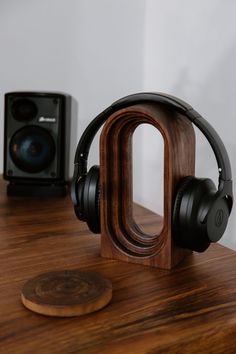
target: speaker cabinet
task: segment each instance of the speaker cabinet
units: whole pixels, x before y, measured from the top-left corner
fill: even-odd
[[[4,178],[10,182],[7,189],[9,195],[64,195],[66,192],[66,187],[68,179],[69,149],[70,122],[71,108],[71,96],[59,93],[35,92],[11,92],[5,94],[4,147]]]

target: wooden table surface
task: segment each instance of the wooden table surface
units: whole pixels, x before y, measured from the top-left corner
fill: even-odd
[[[189,255],[179,266],[170,271],[152,268],[101,258],[99,254],[99,236],[93,235],[88,231],[87,226],[76,219],[69,197],[60,199],[36,199],[8,198],[5,193],[6,183],[1,180],[0,185],[0,324],[0,353],[9,354],[34,353],[95,353],[123,354],[132,353],[207,353],[222,354],[236,353],[236,253],[219,245],[213,245],[205,253]],[[20,298],[21,288],[27,280],[41,273],[62,269],[81,269],[94,270],[112,281],[113,287],[113,298],[109,305],[96,313],[72,318],[53,318],[36,314],[23,307]],[[152,219],[146,212],[139,209],[140,222],[144,223]]]

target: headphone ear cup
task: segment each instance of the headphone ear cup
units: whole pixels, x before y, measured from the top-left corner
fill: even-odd
[[[227,197],[219,198],[216,197],[213,204],[210,209],[204,221],[206,225],[207,232],[208,238],[209,238],[211,242],[215,242],[219,241],[223,234],[227,226],[228,220],[230,214],[230,210],[228,202],[226,198]]]
[[[176,244],[181,247],[190,249],[194,251],[201,252],[205,251],[209,246],[212,240],[209,237],[209,229],[208,216],[214,206],[217,190],[212,180],[208,179],[199,179],[190,176],[183,179],[180,184],[175,199],[173,213],[173,233]]]
[[[95,165],[96,166],[91,167],[89,171],[86,176],[84,183],[83,196],[83,206],[84,216],[90,230],[94,233],[100,233],[100,197],[99,174],[99,166]]]

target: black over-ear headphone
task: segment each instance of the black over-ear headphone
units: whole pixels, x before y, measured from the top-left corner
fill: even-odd
[[[154,102],[162,104],[171,108],[185,116],[201,130],[209,142],[214,152],[217,161],[219,174],[219,179],[218,190],[215,186],[212,180],[208,178],[197,178],[193,176],[186,176],[181,180],[176,192],[172,216],[172,225],[175,242],[178,246],[196,251],[201,252],[208,248],[211,242],[217,242],[221,237],[225,231],[233,203],[233,197],[230,161],[224,145],[220,137],[211,125],[187,103],[175,97],[161,93],[139,93],[127,96],[115,102],[96,117],[88,126],[82,135],[77,147],[74,163],[74,172],[71,189],[71,195],[77,217],[82,221],[86,221],[90,230],[95,233],[100,233],[100,210],[99,201],[100,197],[99,178],[99,166],[93,166],[87,173],[87,160],[90,147],[96,133],[106,120],[115,112],[123,108],[137,104],[149,102]]]

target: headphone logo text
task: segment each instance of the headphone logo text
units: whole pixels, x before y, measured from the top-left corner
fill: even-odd
[[[220,227],[222,225],[224,216],[224,213],[222,209],[218,209],[215,216],[215,225],[216,227]]]

